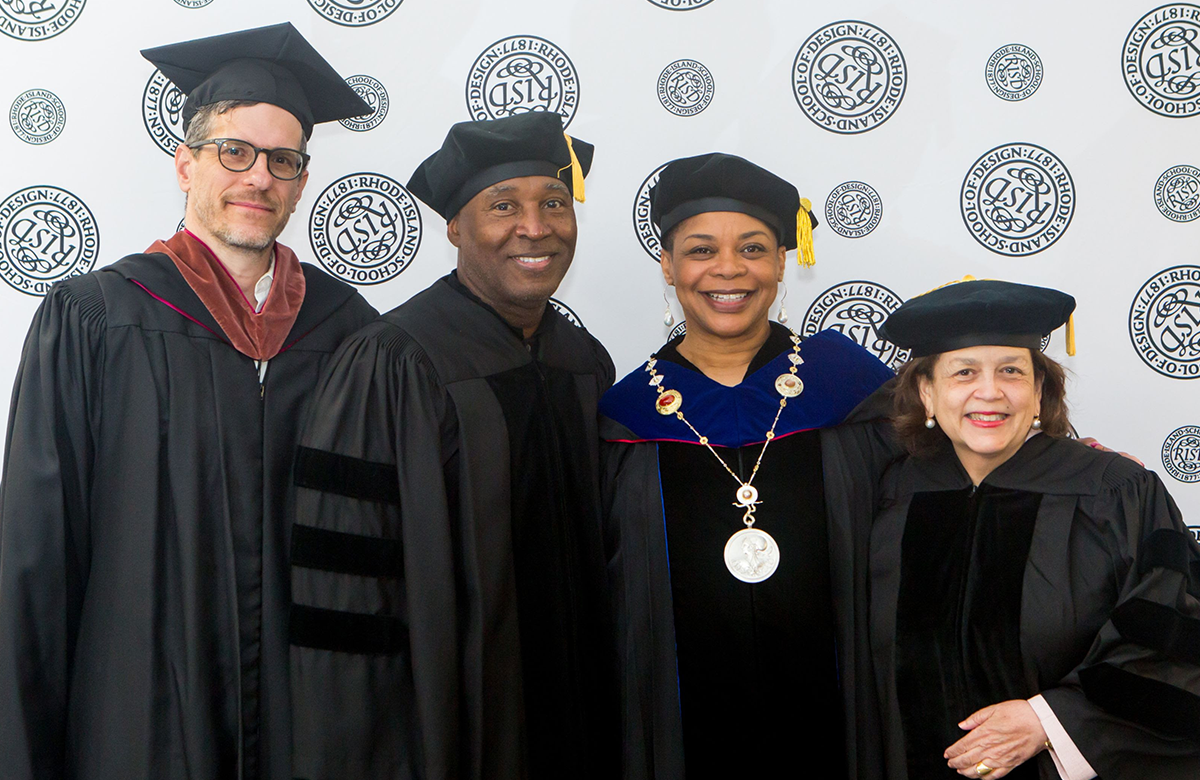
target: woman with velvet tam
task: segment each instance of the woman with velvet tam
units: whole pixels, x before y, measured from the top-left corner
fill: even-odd
[[[784,324],[768,321],[789,250],[799,247],[802,261],[811,262],[812,217],[793,184],[737,156],[708,154],[671,162],[651,192],[651,218],[662,234],[661,274],[675,290],[686,319],[686,334],[667,343],[605,395],[600,405],[609,574],[618,625],[624,724],[624,776],[627,780],[726,777],[871,778],[881,765],[867,633],[866,562],[875,486],[896,451],[889,439],[887,395],[875,392],[893,373],[859,345],[832,329],[801,339]]]
[[[1200,550],[1156,474],[1117,454],[1098,451],[1069,438],[1063,368],[1039,351],[1040,338],[1068,321],[1076,301],[1055,290],[998,281],[966,280],[911,299],[889,317],[880,334],[914,356],[899,372],[895,396],[896,430],[912,455],[891,467],[883,479],[881,508],[871,534],[871,639],[884,722],[888,779],[950,777],[1193,780],[1200,776]]]

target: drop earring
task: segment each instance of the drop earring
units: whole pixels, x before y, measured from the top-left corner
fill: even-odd
[[[934,416],[927,416],[924,424],[927,429],[932,429],[936,427],[936,422]]]
[[[1032,422],[1032,429],[1036,430],[1040,430],[1042,428],[1042,424],[1040,419],[1040,415],[1035,415],[1035,416]]]
[[[788,317],[785,305],[787,294],[787,286],[785,280],[783,283],[783,296],[780,302],[780,308],[777,317],[777,321],[782,324],[786,324],[788,321]]]
[[[665,309],[663,319],[663,323],[665,327],[669,328],[674,325],[675,320],[672,312],[665,288],[663,290],[663,296],[665,304]]]

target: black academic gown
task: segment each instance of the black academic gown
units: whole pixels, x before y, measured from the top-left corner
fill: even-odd
[[[1036,435],[975,488],[948,444],[935,457],[907,459],[889,470],[884,483],[882,508],[872,531],[871,637],[887,732],[888,778],[958,776],[940,759],[941,752],[964,733],[954,725],[984,705],[1041,694],[1101,780],[1193,780],[1200,775],[1200,550],[1157,475],[1116,454],[1098,452],[1074,441]],[[1045,780],[1059,778],[1050,756],[1044,752],[1018,769]],[[928,766],[916,775],[905,766]]]
[[[11,402],[0,513],[0,776],[14,780],[216,780],[291,777],[287,629],[289,592],[287,552],[294,493],[289,483],[299,419],[319,373],[341,340],[375,315],[355,290],[306,265],[306,296],[284,350],[271,360],[262,386],[253,360],[235,350],[167,256],[131,255],[99,271],[58,284],[49,291],[30,328]]]
[[[643,367],[631,373],[608,393],[601,404],[602,482],[606,504],[605,529],[613,605],[617,617],[624,732],[624,778],[672,780],[741,762],[740,769],[775,776],[872,778],[880,765],[877,711],[866,637],[866,552],[876,485],[887,464],[897,455],[885,417],[891,402],[884,384],[892,373],[874,357],[832,330],[803,341],[799,373],[805,392],[788,402],[754,484],[760,486],[759,525],[781,545],[781,568],[764,584],[738,583],[725,568],[721,553],[728,534],[740,527],[741,514],[731,506],[736,484],[682,422],[654,411],[655,392]],[[682,392],[684,414],[744,479],[749,474],[780,401],[773,381],[790,366],[788,330],[775,326],[741,385],[728,389],[700,374],[668,345],[656,366],[665,387]],[[703,621],[705,598],[712,613]]]
[[[526,340],[451,274],[348,340],[319,389],[298,462],[299,508],[294,550],[292,627],[297,776],[309,780],[440,778],[613,778],[617,772],[617,706],[599,516],[596,403],[613,378],[612,362],[598,341],[548,307],[536,334]]]

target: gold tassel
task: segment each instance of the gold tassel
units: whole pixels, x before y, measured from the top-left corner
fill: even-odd
[[[1069,356],[1075,356],[1076,352],[1075,337],[1075,331],[1073,311],[1066,324],[1066,351]]]
[[[806,198],[800,198],[801,209],[797,212],[796,227],[798,248],[797,259],[801,266],[810,267],[815,264],[812,223],[809,216],[812,206],[811,201]]]
[[[579,161],[573,148],[573,139],[569,134],[564,133],[568,148],[571,164],[559,169],[559,174],[569,166],[572,170],[572,189],[575,200],[581,203],[585,202],[584,176]]]

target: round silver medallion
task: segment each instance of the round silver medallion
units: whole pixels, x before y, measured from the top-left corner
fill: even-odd
[[[758,490],[751,485],[745,484],[740,487],[736,493],[737,505],[742,506],[749,506],[755,504],[758,498]]]
[[[776,379],[775,384],[776,390],[783,396],[788,398],[797,396],[803,392],[803,382],[796,376],[790,373],[786,373],[781,375]]]
[[[780,554],[778,546],[773,538],[767,533],[756,528],[747,528],[737,532],[730,537],[724,549],[724,557],[727,568],[735,578],[748,583],[757,583],[769,578],[776,570],[779,564]]]

